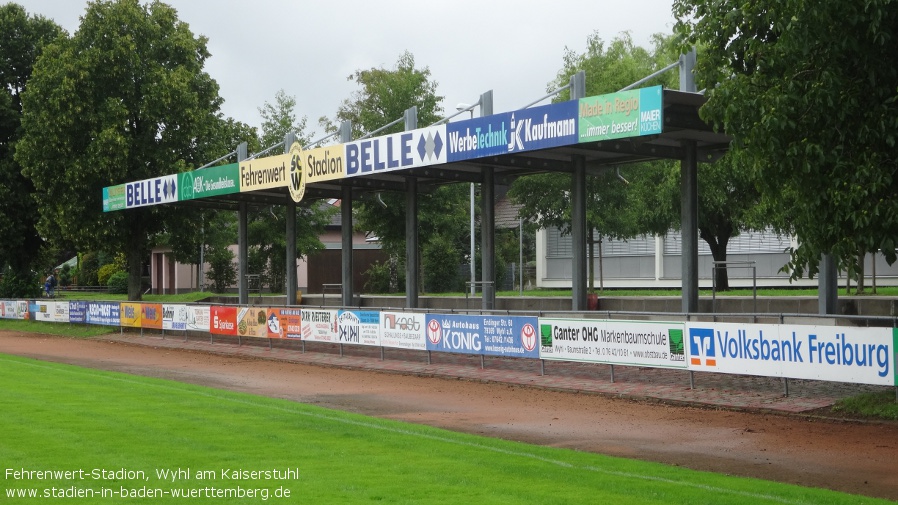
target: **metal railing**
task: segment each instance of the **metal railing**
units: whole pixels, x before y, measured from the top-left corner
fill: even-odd
[[[753,299],[754,303],[752,311],[757,312],[757,294],[756,271],[755,261],[714,261],[712,269],[712,312],[716,312],[717,273],[721,268],[727,270],[731,268],[736,269],[746,269],[750,268],[752,271],[752,283]]]

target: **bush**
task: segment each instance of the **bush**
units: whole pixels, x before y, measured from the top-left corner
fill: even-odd
[[[423,247],[422,256],[424,275],[424,286],[427,291],[436,293],[445,292],[459,291],[461,286],[458,267],[462,260],[461,255],[450,240],[443,236],[435,236]]]
[[[117,265],[113,264],[106,264],[99,268],[97,276],[98,281],[100,286],[104,285],[108,286],[108,283],[112,275],[116,273],[125,273]]]
[[[234,255],[230,250],[226,248],[210,249],[206,257],[209,267],[206,278],[212,285],[212,291],[218,293],[224,293],[228,288],[236,283],[237,279],[237,273],[236,268],[233,262]]]
[[[11,268],[7,268],[0,280],[0,298],[37,298],[41,296],[43,289],[41,281],[37,274],[33,272],[22,273],[13,271]]]
[[[118,271],[111,274],[107,282],[107,286],[111,294],[128,294],[128,274],[122,271]]]
[[[68,264],[64,264],[61,270],[58,275],[58,282],[59,286],[63,287],[67,287],[71,284],[72,276],[72,267]]]
[[[97,278],[98,269],[99,267],[97,255],[95,252],[87,252],[82,254],[79,263],[77,281],[78,285],[89,286],[94,286],[99,285]]]
[[[364,289],[366,293],[390,293],[395,291],[390,289],[391,269],[389,260],[385,262],[375,262],[371,264],[364,274]],[[397,282],[399,289],[404,289],[405,285],[405,274],[404,269],[397,272]],[[399,268],[398,261],[394,268]]]

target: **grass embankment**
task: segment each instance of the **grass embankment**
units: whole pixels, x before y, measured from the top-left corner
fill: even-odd
[[[834,413],[851,417],[857,417],[898,421],[898,398],[894,390],[871,393],[867,393],[843,399],[836,403],[832,409]]]
[[[601,297],[624,297],[628,296],[641,297],[680,297],[682,293],[680,289],[618,289],[607,289],[596,293]],[[818,296],[818,288],[759,288],[756,296],[809,296],[814,297]],[[522,291],[524,297],[572,297],[572,290],[535,289]],[[862,296],[898,297],[898,287],[878,287],[875,295],[868,289]],[[716,296],[754,296],[751,288],[739,288],[725,291],[718,291]],[[497,297],[518,297],[522,295],[519,290],[497,291]],[[428,296],[465,297],[465,292],[452,292],[450,293],[424,293]],[[713,294],[711,289],[701,289],[698,294],[703,297],[711,297]],[[857,296],[854,292],[848,292],[843,288],[838,291],[839,296]],[[404,293],[381,294],[387,296],[404,296]],[[475,296],[479,297],[482,293],[478,292]]]
[[[702,503],[731,504],[787,503],[792,504],[873,504],[887,501],[753,479],[740,478],[581,452],[492,439],[335,411],[292,402],[167,381],[0,355],[0,402],[4,407],[0,422],[0,459],[6,471],[0,478],[0,494],[8,504],[28,504],[63,495],[62,503],[144,503],[149,496],[153,503],[184,503],[184,496],[203,503],[338,503],[349,504],[381,501],[395,503],[561,504],[566,503],[672,504]]]
[[[74,291],[58,290],[53,300],[59,301],[74,300],[83,300],[92,301],[96,300],[105,301],[128,301],[127,294],[115,294],[94,292]],[[208,292],[190,292],[186,293],[158,295],[148,294],[142,296],[142,301],[146,302],[165,303],[191,303],[198,302],[213,296],[218,295]]]

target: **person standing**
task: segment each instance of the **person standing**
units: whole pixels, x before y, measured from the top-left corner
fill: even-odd
[[[45,282],[45,287],[46,293],[48,298],[53,298],[55,293],[55,289],[57,282],[55,275],[51,272],[47,278]]]

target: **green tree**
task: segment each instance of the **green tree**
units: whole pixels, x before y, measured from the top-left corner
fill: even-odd
[[[405,110],[413,106],[418,106],[418,125],[431,124],[441,119],[442,108],[440,104],[444,97],[436,95],[437,82],[431,80],[431,73],[428,67],[421,69],[416,68],[414,56],[406,51],[398,59],[393,69],[375,68],[355,71],[348,79],[357,83],[361,88],[353,93],[351,98],[344,100],[338,109],[335,122],[322,117],[318,122],[329,131],[335,131],[335,123],[348,120],[352,122],[354,138],[375,130],[403,116]],[[403,124],[398,124],[382,133],[385,134],[403,131]]]
[[[203,252],[203,259],[213,251],[226,247],[237,242],[236,216],[233,211],[210,208],[191,207],[180,207],[184,217],[179,226],[168,229],[158,240],[158,245],[168,245],[172,250],[173,256],[178,262],[199,265],[201,257],[201,247]],[[204,140],[200,147],[203,153],[199,158],[204,166],[204,161],[217,159],[235,150],[240,143],[247,142],[249,152],[257,152],[261,150],[256,128],[230,118],[225,118],[220,115],[217,119],[218,126]],[[237,158],[236,157],[222,161],[222,164],[233,163]],[[197,278],[198,285],[202,282]]]
[[[416,68],[413,54],[406,52],[401,55],[392,69],[376,68],[357,71],[348,78],[361,86],[349,99],[345,100],[338,109],[335,122],[352,120],[354,137],[373,131],[402,117],[407,108],[416,106],[419,126],[432,124],[441,119],[443,97],[437,94],[437,83],[432,80],[429,68]],[[442,243],[451,243],[456,251],[467,251],[468,185],[446,185],[419,197],[419,241],[422,251],[434,249],[427,244],[439,237]],[[357,229],[362,229],[378,237],[385,252],[393,259],[392,264],[400,269],[405,259],[405,194],[384,192],[364,198],[355,207],[354,217]],[[430,260],[438,261],[439,255],[429,254],[423,259],[421,280],[431,277],[428,271],[439,267]],[[387,134],[402,131],[405,125],[397,124],[382,133]],[[333,123],[322,117],[321,124],[330,130],[334,129]],[[395,290],[396,284],[391,282],[391,290]]]
[[[810,6],[802,3],[768,0],[741,2],[734,0],[674,0],[677,28],[687,42],[704,48],[699,56],[699,86],[708,89],[709,100],[702,110],[703,116],[734,137],[733,148],[738,151],[758,184],[765,202],[779,206],[779,227],[794,231],[799,243],[789,264],[793,278],[816,275],[821,254],[831,254],[851,265],[859,251],[881,250],[890,264],[896,260],[895,231],[898,227],[898,181],[894,154],[898,127],[898,68],[885,62],[893,61],[898,45],[898,5],[884,0],[857,2],[822,1]]]
[[[80,250],[104,248],[127,252],[130,300],[139,300],[141,273],[158,232],[179,227],[192,217],[173,206],[159,205],[103,214],[100,189],[104,187],[180,172],[202,160],[201,142],[217,128],[216,114],[221,103],[216,82],[202,69],[208,56],[205,37],[195,37],[171,7],[156,0],[144,6],[135,0],[90,3],[74,36],[48,45],[36,64],[28,88],[23,95],[23,135],[15,156],[35,185],[41,214],[37,229],[45,236],[58,236],[73,242]]]
[[[265,102],[263,106],[258,108],[259,113],[262,119],[260,143],[264,147],[268,147],[283,141],[286,134],[293,132],[297,134],[297,139],[303,146],[311,140],[305,132],[307,120],[305,116],[298,120],[295,113],[296,99],[282,89],[275,93],[274,103]]]
[[[661,234],[680,227],[680,166],[678,162],[660,161],[619,167],[619,174],[610,169],[589,179],[587,213],[589,228],[601,237],[626,239],[645,234]],[[715,261],[726,261],[728,242],[744,231],[765,229],[775,221],[768,211],[774,208],[760,206],[761,198],[752,173],[746,170],[740,157],[731,155],[712,163],[701,163],[698,170],[699,193],[698,236],[707,243]],[[587,74],[587,96],[614,92],[668,65],[679,57],[680,49],[677,36],[657,34],[653,37],[653,48],[651,52],[634,45],[626,32],[606,46],[596,33],[587,40],[587,52],[580,54],[567,50],[559,77],[549,86],[557,88],[568,82],[571,75],[583,69]],[[569,232],[570,226],[569,178],[552,175],[518,179],[511,190],[516,201],[524,204],[523,215],[543,226],[553,226]],[[677,87],[678,73],[670,71],[645,84]],[[718,269],[716,283],[718,289],[729,289],[727,269]]]
[[[207,277],[211,284],[211,290],[216,293],[225,293],[229,287],[235,284],[237,280],[237,272],[234,263],[235,255],[227,246],[222,248],[211,248],[207,260],[209,264],[209,270]]]
[[[0,266],[7,265],[20,277],[31,277],[30,271],[35,268],[41,270],[57,263],[59,258],[51,258],[48,264],[38,265],[39,252],[44,241],[36,229],[38,217],[38,205],[34,197],[34,184],[22,174],[22,168],[13,156],[21,134],[22,94],[26,91],[34,63],[45,46],[65,33],[51,20],[38,16],[29,16],[21,5],[10,3],[0,7],[0,179],[4,180],[0,187]]]
[[[625,239],[645,234],[666,232],[674,223],[674,209],[670,198],[658,198],[657,182],[670,177],[672,166],[671,162],[638,163],[618,168],[605,167],[587,178],[587,225],[594,240],[601,238]],[[563,58],[563,65],[556,78],[548,86],[549,91],[563,87],[573,75],[581,71],[586,72],[587,96],[600,95],[617,91],[671,63],[634,44],[629,33],[624,32],[607,45],[597,32],[588,36],[586,52],[579,53],[567,48]],[[540,228],[553,227],[561,229],[563,233],[570,233],[571,225],[570,175],[553,173],[522,177],[512,184],[508,195],[522,207],[518,215]],[[644,85],[669,84],[673,78],[666,73]],[[656,54],[668,46],[668,40],[660,36],[655,36]],[[556,97],[557,101],[569,99],[567,95]],[[596,276],[590,275],[590,282]]]
[[[264,282],[272,292],[284,292],[286,275],[286,242],[285,227],[287,208],[282,206],[267,207],[250,214],[248,226],[249,258],[249,268],[251,272],[261,274]],[[295,111],[296,99],[280,90],[276,93],[274,103],[266,102],[259,110],[262,120],[261,145],[267,147],[282,142],[288,133],[296,133],[297,141],[306,146],[311,140],[306,131],[306,118],[297,121]],[[318,238],[338,208],[309,199],[296,206],[296,248],[298,257],[306,256],[324,248],[324,244]]]

